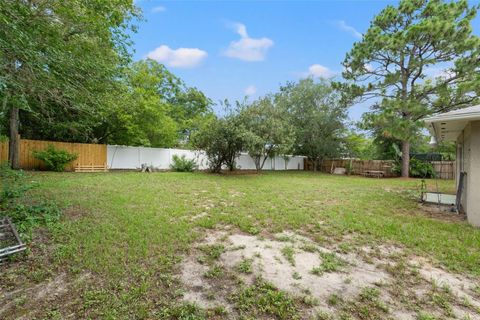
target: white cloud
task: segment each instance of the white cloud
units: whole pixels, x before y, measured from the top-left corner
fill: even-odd
[[[307,77],[309,76],[325,78],[330,78],[336,75],[337,74],[325,66],[318,64],[314,64],[309,67],[307,72],[303,73],[303,76]]]
[[[207,52],[197,48],[184,48],[172,49],[166,45],[161,45],[161,46],[150,52],[147,55],[148,58],[152,59],[171,67],[188,68],[194,67],[200,65],[208,56]]]
[[[239,23],[234,25],[237,33],[241,36],[240,40],[236,41],[232,41],[229,46],[224,52],[225,56],[242,60],[247,61],[263,61],[265,58],[268,51],[274,44],[273,40],[265,37],[261,38],[251,38],[248,34],[245,25]]]
[[[428,66],[424,69],[423,73],[427,76],[426,77],[431,79],[440,78],[447,79],[454,76],[455,72],[450,68],[445,66],[441,67],[433,66]]]
[[[349,33],[355,37],[359,39],[362,39],[362,34],[353,27],[349,25],[343,20],[337,20],[339,21],[335,21],[336,26],[341,30],[346,32]]]
[[[368,63],[364,65],[365,70],[368,70],[366,71],[371,72],[375,70],[374,66]]]
[[[250,96],[254,95],[257,91],[257,88],[255,86],[251,85],[246,88],[245,89],[244,93],[246,94],[244,95]]]
[[[151,12],[154,13],[158,13],[166,11],[166,8],[163,6],[157,6],[153,8],[152,8]]]

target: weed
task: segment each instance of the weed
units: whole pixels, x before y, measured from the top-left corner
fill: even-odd
[[[348,243],[346,242],[342,242],[339,246],[339,250],[343,253],[348,253],[352,251],[353,250],[352,246]]]
[[[243,259],[237,266],[236,268],[239,272],[247,274],[251,274],[253,271],[252,262],[254,261],[251,259]]]
[[[295,260],[294,256],[295,252],[294,248],[291,246],[284,246],[281,251],[286,260],[293,266],[295,266]]]
[[[317,320],[334,320],[334,316],[333,315],[328,313],[324,311],[320,311],[316,313],[315,318]]]
[[[417,315],[416,320],[436,320],[438,319],[434,316],[430,314],[424,313],[423,314],[422,312]]]
[[[208,278],[217,278],[223,275],[223,269],[221,266],[217,265],[216,265],[212,267],[202,275],[205,277]]]
[[[300,249],[306,252],[310,252],[312,253],[317,251],[318,250],[316,246],[316,245],[309,243],[304,243],[301,247]]]
[[[313,268],[310,273],[320,276],[324,274],[324,273],[328,273],[340,271],[345,265],[346,267],[346,262],[336,256],[335,253],[329,253],[321,252],[320,255],[322,260],[321,264],[317,267]]]
[[[204,313],[197,305],[189,303],[184,304],[176,305],[163,308],[160,312],[160,319],[169,319],[174,320],[178,319],[187,320],[201,320],[205,319]]]
[[[235,305],[235,307],[240,313],[242,317],[249,318],[260,318],[262,315],[275,317],[279,319],[300,319],[299,309],[295,301],[287,294],[279,290],[269,283],[259,279],[251,286],[241,289],[233,295],[230,299]]]
[[[206,260],[204,261],[209,262],[210,262],[218,259],[222,254],[225,250],[224,246],[220,244],[215,244],[211,245],[207,245],[201,246],[198,248],[204,253]]]
[[[434,292],[433,292],[430,294],[430,298],[434,304],[441,308],[445,311],[447,315],[451,315],[453,314],[453,310],[446,296],[440,293]]]
[[[305,295],[304,297],[303,295],[302,301],[304,304],[310,307],[318,306],[319,304],[319,300],[317,298],[310,295]]]
[[[331,294],[327,299],[327,303],[331,306],[335,306],[339,304],[342,300],[339,296],[335,294]]]
[[[294,273],[293,271],[292,277],[293,279],[298,280],[302,279],[302,277],[299,273],[295,271]]]

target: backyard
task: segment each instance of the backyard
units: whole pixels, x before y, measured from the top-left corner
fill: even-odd
[[[480,232],[453,214],[435,212],[435,208],[425,209],[418,204],[421,181],[417,179],[376,179],[305,172],[275,172],[258,174],[144,173],[137,172],[88,174],[27,173],[28,180],[37,186],[28,191],[26,201],[35,203],[43,199],[54,200],[62,209],[61,221],[47,227],[34,230],[28,254],[20,255],[1,266],[0,297],[0,319],[78,319],[205,319],[235,318],[252,319],[448,319],[480,319]],[[452,180],[438,181],[441,190],[452,192],[455,188]],[[427,188],[436,191],[435,180],[427,180]]]

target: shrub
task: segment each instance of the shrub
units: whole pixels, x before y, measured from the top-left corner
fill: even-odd
[[[432,165],[432,164],[431,164],[414,158],[410,159],[409,174],[410,177],[425,178],[433,178],[437,175],[436,174]],[[394,172],[398,174],[402,173],[401,172],[401,160],[396,162],[392,170]]]
[[[21,170],[12,170],[7,162],[0,164],[0,178],[1,182],[0,203],[0,207],[15,198],[21,197],[32,185],[26,183],[25,178],[24,172]]]
[[[60,172],[64,171],[67,164],[75,160],[78,156],[77,154],[69,153],[68,151],[55,148],[53,145],[49,145],[46,150],[40,151],[34,151],[33,153],[34,157],[44,162],[48,170],[53,171]]]
[[[60,220],[61,215],[61,211],[55,203],[51,201],[44,200],[44,201],[34,204],[14,203],[7,209],[7,216],[11,218],[12,222],[15,223],[17,230],[22,236],[23,240],[30,240],[32,230],[37,227],[41,226],[45,226],[47,227],[52,226]]]
[[[211,120],[200,128],[192,137],[192,143],[196,149],[205,151],[208,159],[208,163],[211,171],[217,173],[221,171],[222,167],[226,167],[232,172],[236,167],[235,159],[239,156],[241,152],[248,144],[250,140],[250,136],[248,132],[240,122],[239,116],[229,115],[224,118]]]
[[[43,201],[36,203],[32,203],[24,201],[26,192],[36,185],[27,181],[26,177],[23,171],[19,170],[12,170],[7,163],[0,165],[1,194],[0,192],[0,217],[6,216],[12,219],[16,226],[18,231],[25,241],[30,239],[32,229],[38,226],[51,226],[59,220],[61,212],[54,202],[47,201]]]
[[[174,154],[173,158],[173,162],[170,166],[173,171],[180,172],[193,172],[197,167],[197,166],[194,159],[187,159],[185,155],[179,156]]]

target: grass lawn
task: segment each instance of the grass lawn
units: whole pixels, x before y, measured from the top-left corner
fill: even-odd
[[[206,311],[181,301],[183,290],[178,275],[182,259],[195,251],[197,243],[216,230],[228,227],[236,233],[266,238],[284,231],[291,231],[309,238],[317,245],[329,248],[335,246],[353,252],[359,247],[386,245],[398,246],[409,256],[421,256],[453,274],[480,277],[480,231],[457,219],[431,213],[421,209],[415,199],[419,194],[420,180],[384,179],[338,176],[305,172],[284,172],[244,175],[213,175],[202,173],[161,173],[145,174],[133,173],[96,174],[54,173],[29,173],[29,179],[38,182],[38,187],[29,191],[31,199],[46,198],[55,200],[64,212],[61,222],[46,230],[38,230],[33,238],[31,255],[3,266],[5,275],[0,285],[0,302],[13,302],[13,295],[1,295],[2,290],[9,292],[15,288],[26,293],[17,295],[9,313],[0,316],[12,319],[25,314],[29,318],[140,318],[169,318],[174,319],[229,318],[229,311],[218,309]],[[238,283],[239,292],[231,302],[239,311],[253,301],[262,301],[267,305],[253,314],[239,312],[246,318],[295,318],[298,310],[308,304],[272,287],[269,283],[258,281],[250,287]],[[29,288],[52,283],[58,282],[54,294],[47,290],[48,299],[38,299],[32,304],[27,298]],[[374,310],[365,316],[352,309],[358,304],[352,302],[348,308],[344,305],[340,308],[354,319],[375,319]],[[375,292],[362,292],[358,299],[373,309],[377,308]],[[439,181],[441,190],[453,192],[454,181]],[[289,247],[282,253],[292,263],[293,252]],[[213,276],[221,273],[221,265],[210,271]],[[434,191],[435,182],[430,180],[427,186]]]

